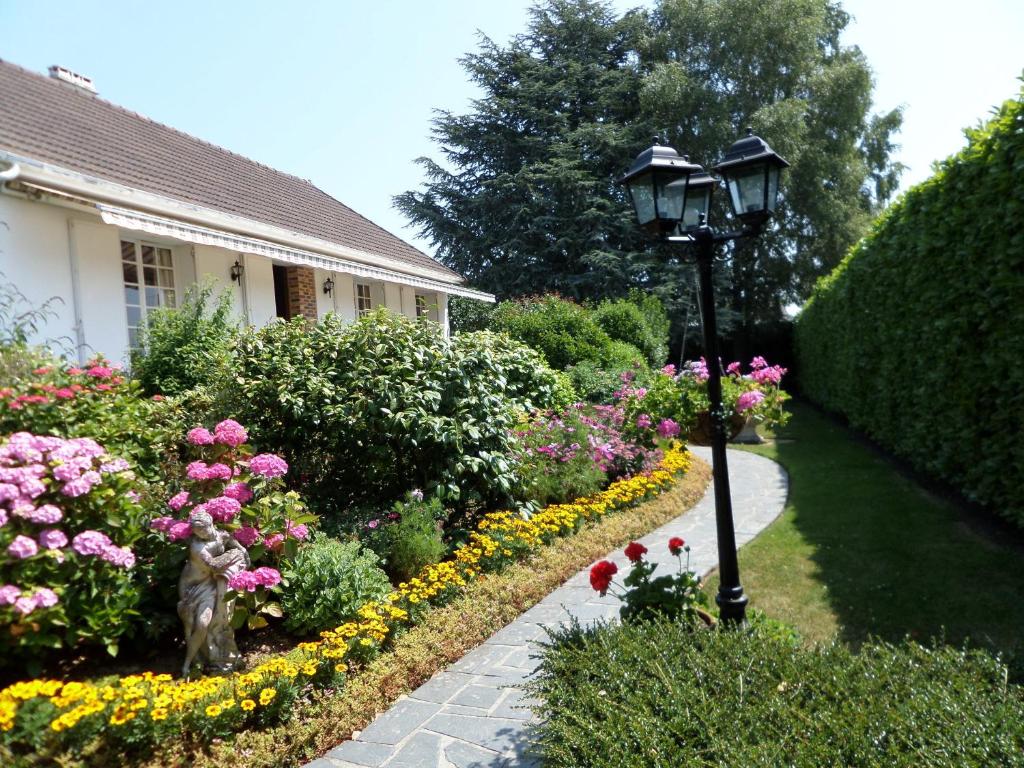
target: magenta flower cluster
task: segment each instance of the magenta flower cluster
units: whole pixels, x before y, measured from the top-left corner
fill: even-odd
[[[765,395],[761,392],[757,390],[753,390],[742,393],[738,398],[736,408],[737,413],[743,413],[751,409],[756,407],[765,399]]]
[[[281,583],[281,574],[276,569],[268,567],[259,567],[251,571],[245,571],[232,575],[228,580],[228,585],[231,590],[254,592],[260,586],[269,588]]]
[[[32,594],[26,594],[18,586],[8,585],[0,586],[0,606],[9,606],[24,617],[38,609],[53,607],[59,603],[59,597],[52,589],[45,587],[36,588]]]
[[[231,447],[237,447],[245,443],[248,438],[247,432],[243,426],[236,421],[228,419],[216,424],[213,433],[203,427],[196,427],[188,432],[187,439],[192,445],[205,446],[219,444]]]

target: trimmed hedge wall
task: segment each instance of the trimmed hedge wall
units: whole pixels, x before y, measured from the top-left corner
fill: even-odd
[[[820,281],[796,322],[795,340],[803,393],[829,410],[838,412],[888,449],[1024,527],[1024,283],[1024,89],[1018,99],[1006,102],[987,125],[968,131],[968,147],[942,163],[933,177],[912,189],[886,211],[834,272]]]

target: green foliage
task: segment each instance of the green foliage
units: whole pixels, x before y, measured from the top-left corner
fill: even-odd
[[[448,296],[448,315],[450,331],[454,334],[469,331],[489,330],[495,305],[473,299],[457,296]]]
[[[412,492],[402,501],[396,502],[390,514],[370,520],[367,525],[371,532],[364,537],[370,547],[380,555],[388,572],[396,581],[403,582],[412,578],[427,566],[441,561],[447,550],[443,540],[441,523],[446,514],[438,498],[422,499],[422,493]]]
[[[363,549],[357,541],[344,542],[322,535],[318,535],[298,548],[298,553],[282,573],[287,586],[281,600],[287,629],[298,634],[309,634],[333,627],[354,616],[359,607],[370,601],[380,601],[390,590],[390,582],[379,566],[378,557],[371,551]]]
[[[695,625],[698,621],[700,608],[708,604],[707,596],[700,586],[700,579],[689,567],[689,547],[685,546],[687,563],[684,568],[681,551],[675,555],[678,567],[675,575],[663,574],[652,578],[658,566],[656,562],[645,561],[640,555],[631,565],[629,572],[623,580],[624,591],[620,613],[622,621],[633,622],[654,619],[659,617]]]
[[[968,132],[969,146],[938,166],[935,175],[894,203],[833,273],[821,281],[796,322],[796,340],[802,388],[810,398],[845,417],[888,449],[910,460],[917,468],[960,489],[1024,527],[1024,444],[1021,440],[1021,414],[1024,409],[1024,369],[1019,358],[1024,345],[1024,316],[1019,305],[1024,292],[1024,233],[1017,224],[1024,214],[1020,174],[1024,166],[1024,97],[1006,102],[988,124]]]
[[[180,308],[159,309],[149,314],[140,335],[140,348],[132,350],[131,361],[132,373],[147,394],[177,395],[225,376],[229,363],[231,348],[237,332],[237,324],[232,318],[232,297],[226,290],[214,296],[215,284],[209,282],[188,288]]]
[[[446,339],[433,324],[419,323],[382,310],[349,324],[331,314],[315,326],[300,320],[247,330],[239,340],[234,384],[227,396],[229,410],[249,427],[259,443],[278,447],[284,453],[311,502],[322,512],[338,512],[358,503],[379,505],[400,497],[413,485],[441,498],[448,506],[461,507],[476,503],[491,506],[507,501],[515,480],[508,456],[518,411],[531,407],[548,408],[554,393],[555,377],[537,353],[498,334],[479,332]]]
[[[640,307],[628,300],[603,301],[594,312],[594,319],[613,340],[628,344],[641,352],[648,363],[656,367],[664,364],[667,353],[667,328],[664,337],[658,338],[648,324],[647,319]]]
[[[677,768],[681,766],[834,766],[959,768],[965,766],[1024,766],[1024,690],[1007,682],[1007,668],[991,654],[907,643],[867,643],[857,653],[840,644],[814,649],[794,649],[792,636],[760,621],[749,631],[693,631],[689,625],[658,621],[581,629],[578,625],[556,631],[529,692],[540,697],[538,737],[545,767]]]
[[[492,317],[492,329],[504,333],[542,353],[551,366],[560,370],[582,361],[602,362],[608,354],[611,340],[607,333],[596,323],[592,313],[583,306],[554,295],[546,295],[538,298],[500,302]]]
[[[594,432],[582,419],[580,410],[572,406],[550,417],[543,415],[519,426],[516,431],[519,452],[517,466],[519,481],[519,498],[541,507],[554,503],[562,503],[595,493],[607,485],[608,475],[591,459],[588,438]]]
[[[625,369],[615,370],[605,370],[598,364],[588,360],[567,368],[566,373],[570,378],[575,389],[582,400],[591,403],[607,404],[613,401],[615,392],[620,391],[623,385],[621,375]],[[644,383],[642,378],[638,383]]]
[[[556,371],[555,385],[550,408],[556,411],[563,411],[580,401],[580,397],[573,383],[572,377],[562,371]]]
[[[461,59],[468,78],[483,91],[465,115],[440,111],[432,129],[441,158],[420,160],[427,176],[424,188],[397,196],[396,204],[434,245],[441,259],[480,286],[509,298],[554,290],[577,299],[624,295],[630,287],[643,287],[673,301],[672,317],[682,319],[677,304],[688,300],[678,287],[693,285],[692,270],[664,258],[670,249],[642,237],[623,190],[614,183],[655,131],[665,132],[671,144],[707,166],[716,161],[748,122],[793,164],[784,179],[785,193],[773,229],[754,247],[734,248],[723,296],[731,296],[739,319],[747,327],[765,318],[778,318],[787,302],[805,296],[813,283],[863,232],[873,211],[890,196],[901,168],[889,159],[901,120],[900,110],[871,116],[872,75],[861,51],[839,42],[850,17],[830,0],[660,0],[650,12],[617,13],[611,3],[588,0],[538,0],[531,9],[527,29],[505,46],[483,37],[478,50]],[[723,194],[714,205],[710,220],[721,223],[727,213]]]
[[[652,353],[653,357],[651,364],[656,367],[660,366],[666,362],[668,355],[668,342],[670,337],[671,323],[665,303],[652,293],[634,288],[630,290],[628,300],[640,309],[651,336],[658,345]]]

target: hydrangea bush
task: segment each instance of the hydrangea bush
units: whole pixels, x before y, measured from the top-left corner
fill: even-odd
[[[131,576],[137,559],[132,547],[143,530],[144,513],[135,490],[135,477],[126,460],[109,456],[102,446],[90,438],[63,438],[20,432],[10,435],[0,447],[0,626],[0,647],[29,653],[46,648],[69,648],[84,644],[102,644],[113,654],[117,652],[119,638],[133,629],[140,592]]]
[[[212,431],[204,427],[195,427],[188,432],[187,441],[201,458],[189,463],[179,489],[165,502],[171,514],[152,518],[150,527],[169,542],[183,541],[191,536],[190,516],[198,512],[208,512],[217,527],[229,533],[249,552],[252,568],[231,577],[228,585],[237,595],[233,624],[237,627],[246,622],[251,630],[267,626],[266,616],[282,617],[282,608],[272,597],[282,581],[279,569],[281,561],[295,556],[299,543],[307,539],[316,516],[309,513],[296,491],[284,491],[284,478],[289,468],[285,460],[272,453],[254,454],[248,444],[248,431],[236,421],[228,419],[217,424]]]

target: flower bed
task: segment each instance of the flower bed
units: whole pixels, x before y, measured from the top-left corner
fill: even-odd
[[[654,471],[613,482],[606,490],[567,504],[550,505],[527,521],[508,511],[487,514],[465,544],[459,547],[448,561],[425,568],[418,577],[401,584],[381,602],[364,604],[354,619],[322,634],[319,641],[301,643],[292,652],[268,659],[250,671],[189,681],[149,673],[100,682],[67,682],[43,679],[16,683],[0,692],[0,742],[13,752],[55,753],[64,750],[78,752],[97,739],[125,749],[185,733],[204,741],[239,730],[266,725],[288,716],[293,699],[308,687],[336,687],[342,685],[349,663],[368,660],[397,630],[415,623],[429,604],[447,600],[482,572],[497,569],[557,536],[573,533],[588,520],[637,504],[671,485],[675,477],[689,468],[690,457],[683,449],[671,448]]]

